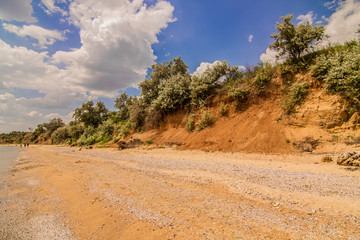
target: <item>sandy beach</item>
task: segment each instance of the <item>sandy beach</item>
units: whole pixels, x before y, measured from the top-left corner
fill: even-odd
[[[360,168],[340,167],[333,162],[329,163],[321,162],[322,155],[274,155],[210,152],[155,148],[118,150],[114,149],[83,149],[60,146],[32,146],[22,151],[18,161],[12,169],[8,178],[0,184],[0,239],[258,239],[360,239]]]

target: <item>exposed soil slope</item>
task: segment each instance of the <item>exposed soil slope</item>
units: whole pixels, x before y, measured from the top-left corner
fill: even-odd
[[[299,143],[314,140],[318,143],[305,151],[327,152],[339,152],[350,151],[359,149],[360,125],[360,119],[357,113],[351,115],[346,111],[344,102],[340,97],[326,93],[323,89],[313,88],[304,103],[296,108],[296,112],[290,115],[284,114],[281,108],[282,100],[278,90],[268,94],[271,97],[260,98],[250,104],[243,110],[236,112],[231,109],[228,116],[221,116],[218,109],[220,103],[209,109],[217,119],[216,123],[202,131],[186,132],[185,125],[187,114],[181,112],[168,116],[160,128],[132,135],[133,138],[139,138],[145,141],[150,140],[160,145],[174,142],[181,143],[183,149],[195,149],[215,151],[262,153],[287,153],[304,151]]]
[[[188,133],[183,125],[187,116],[171,116],[167,118],[164,125],[159,129],[152,130],[141,134],[136,134],[132,137],[138,137],[144,139],[150,139],[157,143],[162,144],[169,142],[178,142],[182,143],[182,147],[188,149],[196,149],[222,151],[268,152],[288,153],[294,150],[291,144],[286,144],[286,133],[284,129],[285,124],[276,120],[282,111],[278,108],[278,102],[275,98],[274,100],[264,101],[254,104],[242,112],[230,113],[229,117],[221,117],[215,108],[211,109],[212,113],[219,118],[214,125],[201,131],[194,130],[192,133]],[[176,122],[175,117],[181,117],[181,123]]]

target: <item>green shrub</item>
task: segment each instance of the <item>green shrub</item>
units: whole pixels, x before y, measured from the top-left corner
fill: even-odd
[[[58,144],[67,142],[67,141],[70,137],[68,128],[67,126],[63,126],[54,131],[51,136],[51,140],[52,144]]]
[[[131,126],[133,126],[131,121],[129,120],[128,120],[124,122],[119,125],[116,130],[116,134],[120,136],[120,137],[124,137],[128,135],[130,131],[133,127]]]
[[[158,88],[159,90],[157,99],[153,101],[152,105],[154,105],[158,108],[165,112],[170,112],[176,110],[185,106],[189,102],[190,98],[190,75],[183,75],[179,73],[176,75],[172,76],[164,82],[160,83]]]
[[[195,128],[195,114],[190,114],[187,119],[185,125],[186,130],[189,132],[193,132]]]
[[[233,106],[235,110],[239,110],[241,103],[247,100],[250,92],[247,88],[241,87],[237,87],[235,88],[231,88],[233,89],[229,90],[228,95],[233,101]]]
[[[197,127],[198,131],[201,131],[208,127],[213,125],[215,122],[215,118],[216,117],[212,116],[210,112],[206,110],[202,112],[199,123]]]
[[[350,134],[346,136],[346,139],[349,140],[354,140],[355,138],[355,136]]]
[[[220,112],[221,116],[227,116],[229,111],[228,108],[228,106],[222,103],[219,107],[218,110]]]
[[[233,108],[237,111],[240,109],[241,103],[238,101],[234,101],[233,104]]]
[[[216,89],[224,82],[231,81],[235,81],[239,78],[241,74],[238,70],[238,67],[232,67],[225,62],[227,61],[223,61],[213,65],[213,68],[209,68],[199,76],[197,75],[193,75],[190,85],[191,97],[191,101],[193,105],[198,106],[206,106],[206,99],[214,94]]]
[[[106,120],[108,121],[103,122],[98,128],[97,130],[98,134],[102,136],[103,138],[107,138],[113,135],[114,129],[114,128],[113,124],[111,120]]]
[[[146,110],[148,106],[145,103],[143,98],[139,98],[135,97],[130,100],[127,102],[129,111],[129,119],[131,123],[132,127],[132,128],[139,129],[144,125],[146,114]]]
[[[258,70],[261,67],[258,65],[247,65],[243,71],[242,78],[242,82],[251,82],[256,76],[256,74]]]
[[[153,144],[153,141],[149,140],[143,143],[144,146]]]
[[[306,83],[294,83],[290,88],[289,92],[285,98],[282,109],[288,114],[290,114],[294,112],[295,110],[295,106],[301,104],[305,99],[308,94],[308,88]]]
[[[52,133],[58,129],[59,128],[64,126],[65,125],[61,119],[59,118],[55,118],[47,122],[40,124],[39,123],[33,132],[32,132],[30,140],[33,141],[41,137],[45,140],[51,138]]]
[[[107,136],[109,137],[103,137],[100,143],[98,144],[103,145],[111,141],[112,140],[112,136]]]
[[[337,142],[339,141],[339,136],[337,135],[332,135],[332,141]]]
[[[313,74],[316,78],[322,82],[323,81],[327,78],[327,75],[332,66],[331,60],[326,56],[323,54],[316,58],[316,64],[312,66]]]
[[[238,88],[234,88],[230,90],[229,89],[228,95],[232,100],[241,102],[246,100],[247,99],[249,94],[249,90],[242,87],[236,87]]]
[[[260,65],[260,68],[257,70],[256,75],[254,81],[254,85],[259,92],[263,92],[268,84],[271,80],[275,72],[275,68],[272,67],[271,64],[267,63],[263,65]]]
[[[71,121],[68,125],[68,132],[71,139],[71,144],[76,143],[77,141],[81,136],[84,132],[84,128],[83,125],[77,122],[73,121]]]
[[[359,75],[360,67],[360,44],[356,41],[352,41],[339,48],[339,46],[332,51],[321,55],[316,59],[316,64],[312,67],[314,76],[321,81],[325,81],[325,87],[328,92],[334,94],[338,94],[346,98],[350,103],[352,108],[360,109],[360,73]]]
[[[98,139],[98,137],[94,128],[95,127],[89,126],[84,131],[84,132],[77,141],[77,144],[80,146],[87,146],[92,145],[96,143]]]
[[[87,146],[92,145],[96,143],[96,137],[92,135],[87,137],[88,136],[83,135],[78,139],[77,144],[80,146]]]
[[[127,120],[129,117],[129,110],[127,104],[128,101],[132,102],[131,101],[132,98],[128,96],[124,91],[123,93],[118,96],[120,97],[115,98],[114,103],[114,107],[118,109],[118,111],[111,112],[109,115],[109,116],[112,120],[114,123],[118,123],[118,122]]]

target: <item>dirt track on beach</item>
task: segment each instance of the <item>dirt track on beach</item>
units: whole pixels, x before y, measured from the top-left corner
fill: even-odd
[[[321,163],[321,155],[271,155],[231,153],[209,153],[198,151],[182,151],[170,149],[135,149],[119,151],[115,149],[83,149],[54,146],[33,146],[23,151],[9,178],[3,181],[0,191],[0,239],[360,239],[360,170],[338,166],[334,163]]]

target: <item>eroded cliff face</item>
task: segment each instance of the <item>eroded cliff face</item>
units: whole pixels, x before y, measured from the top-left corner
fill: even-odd
[[[192,149],[197,149],[209,151],[218,151],[270,153],[319,152],[340,152],[359,148],[360,138],[360,118],[358,113],[348,113],[346,102],[339,96],[329,94],[320,86],[316,86],[315,81],[310,74],[296,76],[296,81],[307,81],[310,87],[308,96],[303,104],[295,108],[295,112],[290,115],[285,114],[281,108],[283,99],[281,95],[283,80],[278,78],[273,79],[266,96],[254,100],[245,107],[239,111],[235,111],[232,105],[228,103],[229,112],[226,116],[222,116],[219,111],[219,106],[224,103],[216,100],[208,110],[217,118],[214,125],[201,131],[196,130],[190,133],[185,130],[185,123],[188,115],[185,111],[176,113],[166,117],[160,128],[151,130],[140,134],[136,133],[132,137],[144,140],[151,140],[160,145],[165,145],[173,143],[181,144],[181,148]],[[195,115],[200,116],[200,110]]]
[[[345,102],[338,96],[330,95],[320,90],[314,90],[309,95],[306,102],[302,105],[298,107],[296,112],[291,116],[289,118],[289,124],[294,125],[301,127],[310,127],[310,126],[323,128],[324,129],[332,129],[337,127],[341,127],[345,122],[346,124],[351,116],[346,109]]]

